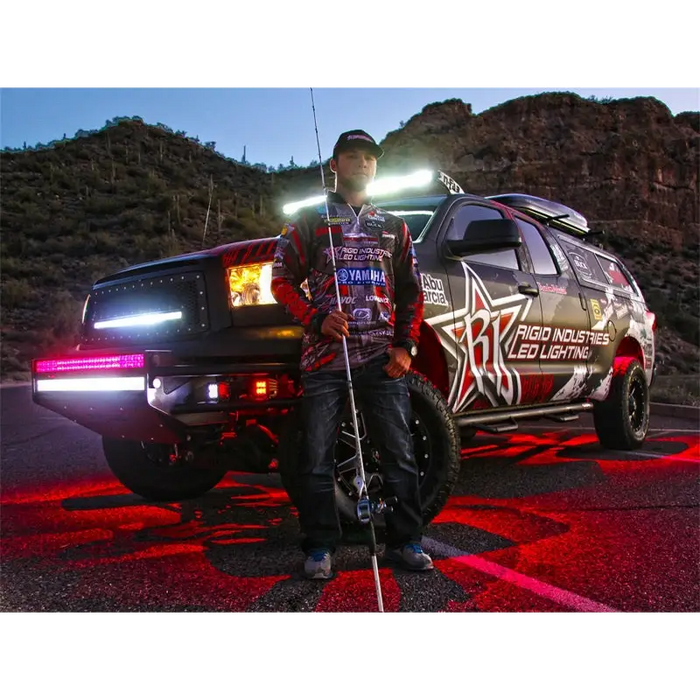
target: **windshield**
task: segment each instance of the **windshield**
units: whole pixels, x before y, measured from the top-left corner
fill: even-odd
[[[409,229],[412,240],[415,241],[418,239],[432,217],[435,210],[406,211],[400,210],[394,210],[388,209],[389,213],[404,219]]]
[[[401,200],[379,203],[378,206],[392,214],[405,220],[410,232],[412,240],[416,242],[427,227],[436,210],[445,198],[445,196],[438,196],[436,197],[424,197],[401,201]]]

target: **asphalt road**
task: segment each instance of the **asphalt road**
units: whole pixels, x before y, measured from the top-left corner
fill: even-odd
[[[424,544],[437,563],[434,571],[416,575],[380,566],[386,611],[698,611],[700,607],[700,533],[698,477],[700,436],[695,422],[654,416],[648,441],[639,452],[607,452],[598,444],[589,416],[574,424],[528,423],[521,432],[499,437],[480,434],[463,449],[464,462],[459,482],[445,509],[427,529]],[[367,548],[349,542],[336,555],[336,578],[327,583],[302,580],[296,515],[276,475],[229,474],[217,489],[196,500],[165,505],[149,503],[123,489],[106,466],[98,435],[33,404],[28,387],[2,388],[0,499],[1,570],[0,611],[371,611],[377,608]]]

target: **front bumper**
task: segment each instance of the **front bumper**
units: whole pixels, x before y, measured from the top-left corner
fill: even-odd
[[[32,368],[32,390],[34,402],[104,436],[145,442],[172,443],[184,441],[193,430],[230,424],[232,414],[275,415],[298,402],[297,382],[298,366],[297,362],[213,362],[210,358],[182,362],[169,352],[159,350],[137,353],[143,357],[142,366],[107,368],[90,366],[90,360],[98,360],[105,354],[79,352],[62,359],[63,366],[35,359]],[[244,390],[249,380],[261,377],[273,378],[282,390],[277,397],[263,400],[248,398]],[[209,386],[224,383],[234,389],[228,397],[210,396]]]

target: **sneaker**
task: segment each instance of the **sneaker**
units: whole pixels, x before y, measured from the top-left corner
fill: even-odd
[[[413,571],[427,571],[433,569],[433,562],[429,555],[424,552],[419,544],[410,543],[396,549],[387,547],[385,551],[385,559],[393,563],[398,564],[404,568]]]
[[[319,579],[326,580],[332,578],[331,557],[329,550],[325,549],[317,549],[309,552],[304,565],[304,571],[306,578],[313,579]]]

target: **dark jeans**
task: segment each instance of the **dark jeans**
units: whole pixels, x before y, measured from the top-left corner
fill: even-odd
[[[353,386],[358,409],[362,410],[370,440],[380,455],[385,497],[394,496],[399,500],[391,513],[385,513],[387,547],[396,546],[411,542],[420,542],[423,527],[417,471],[409,425],[411,410],[406,378],[392,379],[382,370],[389,356],[383,355],[352,371]],[[346,371],[319,371],[305,374],[302,380],[304,390],[302,408],[304,437],[302,458],[300,462],[300,483],[302,491],[299,506],[299,518],[303,537],[302,548],[305,552],[315,548],[327,548],[334,552],[341,533],[335,498],[334,455],[341,416],[348,397]]]

